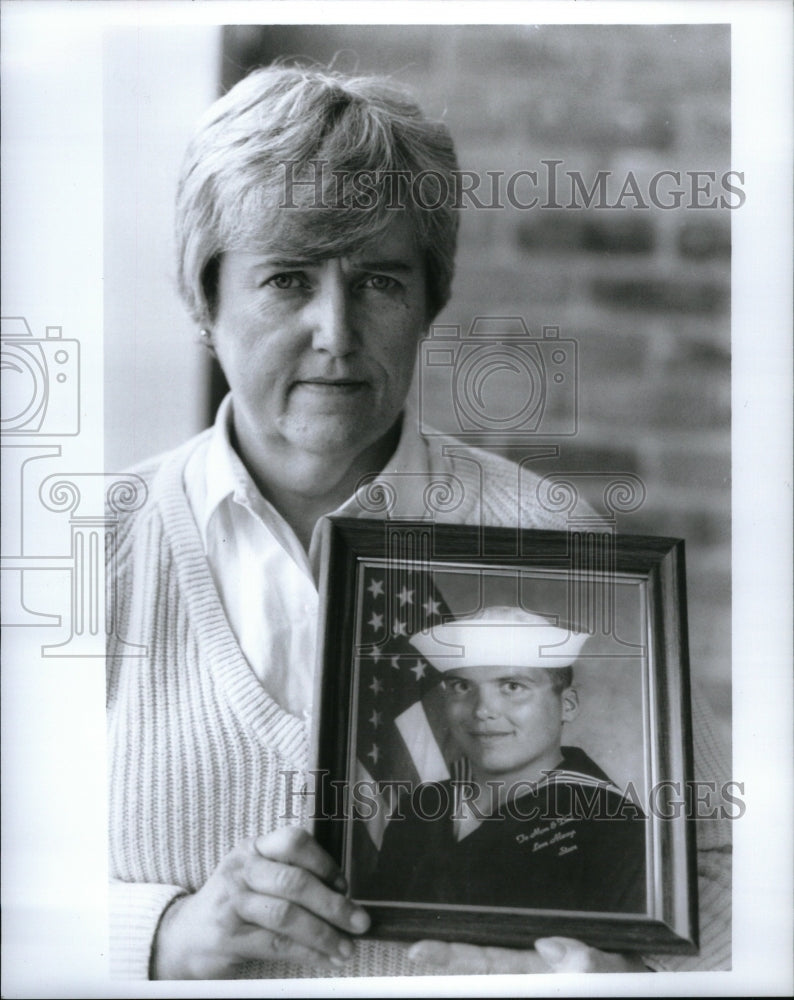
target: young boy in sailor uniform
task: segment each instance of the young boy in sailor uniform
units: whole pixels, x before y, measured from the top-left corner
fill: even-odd
[[[495,607],[412,636],[411,643],[442,675],[444,709],[451,734],[464,756],[452,781],[419,785],[401,799],[399,809],[387,826],[377,869],[362,898],[592,912],[638,913],[646,910],[646,836],[644,815],[581,748],[562,745],[563,726],[578,716],[579,702],[571,668],[588,636],[559,627],[542,616],[513,607]]]

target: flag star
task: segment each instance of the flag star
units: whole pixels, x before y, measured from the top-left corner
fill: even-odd
[[[375,696],[383,690],[383,686],[377,677],[373,677],[371,684],[367,687],[371,690]]]
[[[440,615],[440,603],[430,598],[422,605],[428,617],[432,615]]]
[[[381,657],[381,649],[378,645],[373,645],[370,654],[375,664],[377,664]]]
[[[380,724],[382,717],[382,713],[377,711],[373,709],[372,714],[368,720],[373,727],[373,728],[377,729]]]
[[[395,637],[402,636],[407,636],[406,626],[405,622],[395,619],[393,627],[393,634]]]
[[[373,578],[370,583],[369,587],[367,589],[372,595],[373,600],[384,593],[383,588],[383,580],[377,580]]]
[[[398,670],[400,669],[399,659],[399,655],[391,656],[391,668]]]
[[[379,749],[377,745],[373,743],[372,748],[366,756],[372,759],[373,764],[377,764],[379,757]]]
[[[403,587],[399,594],[397,595],[399,599],[401,607],[407,604],[413,604],[413,598],[414,590],[408,590],[406,586]]]
[[[426,666],[424,662],[420,660],[417,660],[416,665],[410,670],[416,674],[416,680],[419,681],[425,674]]]
[[[383,624],[383,615],[376,614],[374,610],[372,615],[368,622],[371,628],[377,631],[382,628]]]

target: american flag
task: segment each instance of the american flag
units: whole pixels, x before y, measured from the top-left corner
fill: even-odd
[[[357,778],[377,790],[378,806],[376,814],[364,822],[355,823],[354,844],[357,866],[368,867],[366,857],[374,858],[379,850],[392,805],[390,782],[401,780],[412,784],[449,778],[451,752],[440,702],[439,682],[441,675],[409,644],[409,636],[450,618],[449,609],[433,584],[432,572],[425,564],[393,561],[378,563],[361,562],[359,572],[356,739]]]

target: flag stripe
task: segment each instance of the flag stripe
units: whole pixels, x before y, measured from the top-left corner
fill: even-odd
[[[367,828],[368,843],[380,850],[391,804],[389,782],[408,782],[413,786],[424,781],[442,780],[450,776],[444,754],[448,742],[446,722],[439,707],[438,672],[412,647],[409,636],[443,619],[449,610],[435,588],[432,571],[428,567],[425,540],[399,537],[399,551],[388,566],[359,564],[358,656],[356,663],[357,708],[355,741],[360,780],[378,781],[378,815],[354,825]]]
[[[409,752],[421,782],[445,780],[449,778],[449,771],[426,715],[422,702],[416,702],[395,719],[395,724],[401,735]]]
[[[375,799],[374,815],[365,819],[367,833],[378,851],[381,847],[384,833],[388,820],[389,805],[384,795],[376,790],[376,783],[372,776],[359,760],[357,764],[356,782],[361,783],[366,783],[367,789],[367,797]]]

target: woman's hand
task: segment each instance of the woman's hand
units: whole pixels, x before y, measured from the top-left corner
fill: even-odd
[[[151,968],[153,979],[212,979],[228,977],[234,966],[250,960],[282,959],[317,966],[343,966],[354,950],[349,935],[364,932],[371,922],[365,911],[351,904],[342,893],[346,887],[341,872],[329,855],[301,828],[286,828],[239,843],[220,863],[198,892],[176,899],[163,915],[154,943]]]
[[[559,937],[537,939],[534,950],[519,950],[432,941],[418,942],[409,949],[409,958],[413,961],[433,966],[437,970],[453,974],[510,974],[574,972],[650,972],[638,957],[600,951],[574,939]]]

